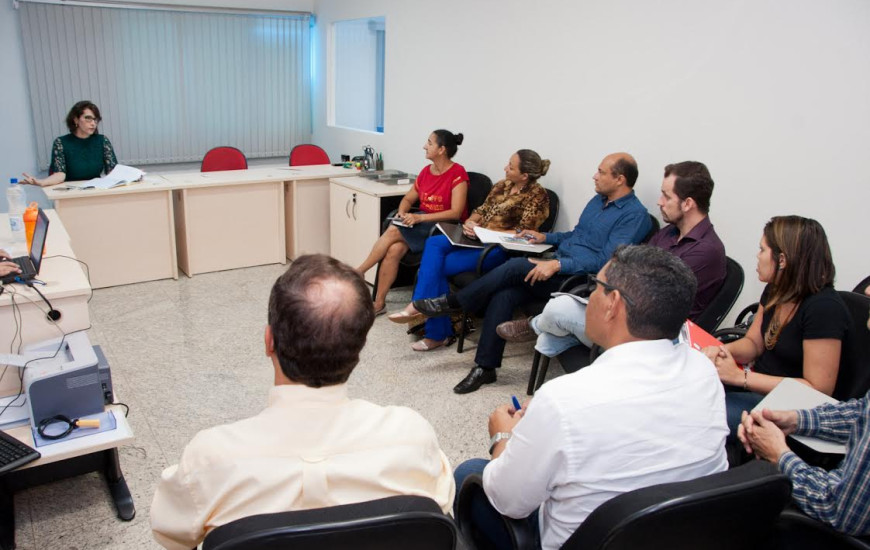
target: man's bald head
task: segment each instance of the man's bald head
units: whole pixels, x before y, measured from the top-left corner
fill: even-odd
[[[639,173],[637,163],[633,156],[625,152],[617,152],[609,155],[605,158],[611,163],[611,170],[614,177],[623,176],[626,184],[629,188],[633,188],[637,180]]]
[[[344,383],[356,365],[374,319],[373,304],[367,287],[362,278],[355,270],[333,258],[323,255],[308,255],[297,258],[273,286],[269,303],[269,323],[274,341],[275,354],[285,376],[291,380],[312,387],[318,387]]]

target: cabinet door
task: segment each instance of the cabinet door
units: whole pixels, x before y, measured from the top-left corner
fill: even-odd
[[[380,199],[333,183],[330,187],[330,247],[331,255],[353,267],[357,267],[367,256],[380,234]],[[375,268],[366,273],[366,281],[374,282]]]

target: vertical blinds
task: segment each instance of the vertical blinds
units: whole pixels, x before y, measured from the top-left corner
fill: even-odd
[[[48,166],[53,138],[68,132],[63,122],[70,107],[79,100],[90,99],[100,108],[103,120],[99,130],[111,140],[120,162],[135,165],[197,161],[213,146],[229,145],[239,148],[250,158],[288,155],[294,145],[311,141],[311,108],[309,16],[245,15],[21,3],[19,8],[26,68],[37,142],[37,159],[41,168]]]

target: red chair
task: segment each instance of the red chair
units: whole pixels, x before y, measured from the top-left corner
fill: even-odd
[[[202,161],[201,168],[201,172],[205,172],[231,170],[243,170],[248,168],[246,156],[239,149],[227,146],[216,147],[207,152]]]
[[[289,162],[289,166],[313,165],[330,164],[330,160],[327,153],[319,146],[311,144],[302,144],[294,147],[291,152]]]

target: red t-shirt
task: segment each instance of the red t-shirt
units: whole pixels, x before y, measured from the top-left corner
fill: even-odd
[[[419,174],[415,183],[415,188],[419,196],[421,211],[428,213],[439,212],[451,209],[452,191],[454,187],[469,180],[466,170],[459,163],[454,163],[445,173],[436,176],[431,173],[430,166],[424,167]],[[467,204],[459,218],[464,221],[468,217]]]

